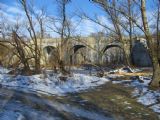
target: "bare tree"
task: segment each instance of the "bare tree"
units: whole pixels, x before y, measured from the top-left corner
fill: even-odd
[[[102,65],[102,58],[104,54],[103,53],[103,49],[105,46],[104,42],[106,41],[105,37],[105,33],[103,32],[96,32],[98,33],[94,33],[90,35],[90,36],[94,38],[95,42],[96,56],[96,64],[101,65]]]
[[[160,62],[158,58],[157,48],[155,44],[155,41],[154,41],[150,31],[147,19],[146,10],[146,0],[141,0],[141,9],[142,19],[144,31],[147,42],[149,48],[149,52],[152,59],[153,69],[153,78],[150,84],[152,86],[156,87],[160,87]]]
[[[129,21],[130,25],[130,29],[128,30],[127,26],[126,28],[126,23],[123,23],[123,19],[121,14],[117,10],[117,8],[121,9],[120,6],[121,5],[119,1],[115,0],[110,0],[112,1],[106,0],[91,0],[95,3],[99,5],[106,14],[107,15],[106,19],[108,19],[110,21],[112,26],[105,25],[105,24],[101,22],[97,19],[94,19],[89,17],[85,15],[85,17],[86,17],[90,20],[100,25],[113,33],[115,38],[113,39],[118,39],[121,44],[121,47],[123,50],[124,55],[125,59],[125,63],[126,65],[130,65],[131,64],[130,55],[130,51],[131,47],[129,45],[128,47],[128,42],[132,43],[129,41],[131,40],[127,41],[126,42],[126,38],[124,36],[124,32],[128,32],[130,35],[130,40],[132,36],[132,24],[130,19]],[[127,6],[129,10],[130,8],[130,7],[131,3]],[[129,12],[130,14],[132,13],[130,12]]]
[[[10,33],[7,34],[10,36],[6,36],[9,38],[6,40],[1,40],[2,45],[6,46],[10,52],[10,53],[5,56],[7,56],[7,60],[6,61],[10,62],[14,55],[15,56],[17,57],[17,60],[14,60],[12,65],[15,69],[19,67],[19,65],[23,64],[22,65],[22,69],[21,74],[30,75],[32,73],[29,64],[30,66],[29,61],[31,58],[31,56],[29,56],[28,51],[31,51],[32,48],[27,44],[25,42],[23,38],[18,35],[18,31],[20,30],[20,25],[17,20],[17,24],[16,22],[12,27],[12,30],[10,30]],[[9,30],[7,31],[9,32]]]
[[[35,73],[39,73],[41,71],[40,68],[41,70],[40,65],[40,50],[38,44],[38,39],[37,38],[35,29],[33,23],[32,17],[28,7],[27,1],[25,0],[19,0],[19,1],[21,4],[25,12],[27,19],[29,23],[29,28],[28,29],[30,36],[33,41],[34,49],[34,54],[33,58],[34,56],[35,69]]]
[[[40,30],[39,33],[38,37],[40,40],[40,51],[42,51],[42,48],[41,48],[43,40],[45,36],[45,22],[47,22],[47,16],[45,7],[42,7],[39,11],[39,12],[34,11],[34,9],[32,10],[32,14],[33,13],[35,17],[37,22],[38,22]]]
[[[70,72],[66,70],[65,67],[66,62],[69,57],[67,59],[66,57],[69,51],[70,47],[69,44],[70,46],[71,32],[72,34],[71,28],[72,24],[71,26],[71,21],[69,20],[66,9],[67,4],[68,6],[69,0],[56,0],[57,6],[58,4],[59,16],[56,18],[51,18],[52,23],[53,27],[48,26],[50,29],[57,33],[60,37],[60,44],[58,44],[56,52],[58,53],[54,54],[56,53],[53,53],[54,57],[58,60],[56,60],[61,73],[66,74],[67,74]]]
[[[159,55],[160,51],[159,53],[160,49],[160,0],[159,0],[156,2],[157,8],[156,21],[156,32],[157,46],[157,53],[159,56],[158,57],[160,63],[160,53]]]
[[[29,64],[29,59],[26,54],[25,47],[25,45],[22,39],[20,39],[22,38],[18,36],[17,32],[13,30],[12,34],[13,42],[11,42],[11,45],[14,46],[15,50],[16,49],[15,53],[18,53],[15,55],[17,55],[20,61],[19,63],[22,63],[23,65],[22,73],[20,74],[30,75],[31,74],[31,70]]]
[[[160,80],[160,75],[159,77],[160,71],[160,63],[158,57],[159,56],[157,50],[157,45],[155,45],[155,40],[153,40],[153,38],[149,28],[148,17],[147,19],[146,8],[146,0],[141,0],[140,3],[135,0],[133,0],[137,5],[137,6],[141,8],[140,10],[141,12],[141,17],[143,25],[140,25],[135,18],[134,18],[127,13],[123,11],[123,10],[110,5],[110,4],[107,3],[113,2],[116,0],[107,1],[109,0],[91,0],[96,3],[97,3],[101,6],[103,6],[115,10],[128,19],[129,19],[143,32],[147,41],[147,44],[149,48],[148,49],[150,55],[152,60],[153,68],[153,79],[150,84],[151,86],[158,87],[160,86],[159,84]]]

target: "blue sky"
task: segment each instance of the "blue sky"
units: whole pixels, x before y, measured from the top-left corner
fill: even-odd
[[[68,11],[74,12],[78,10],[82,10],[91,15],[93,13],[97,12],[98,14],[102,14],[104,13],[100,10],[98,8],[94,3],[93,5],[90,1],[89,3],[89,0],[72,0],[72,2],[68,5],[69,7],[68,6]],[[51,14],[55,14],[56,12],[55,2],[54,1],[56,0],[33,0],[35,4],[36,7],[39,8],[43,6],[46,6],[48,10],[49,13]],[[0,0],[0,4],[1,3],[5,4],[9,6],[14,6],[15,4],[18,0]]]
[[[68,4],[67,9],[68,13],[72,14],[71,15],[75,13],[80,13],[80,11],[86,11],[84,12],[90,15],[94,15],[96,13],[103,16],[104,15],[102,11],[94,4],[93,4],[87,0],[72,0],[72,2]],[[20,6],[17,6],[17,1],[19,0],[0,0],[0,6],[2,9],[2,11],[7,17],[9,19],[12,21],[16,20],[14,18],[17,13],[23,14],[21,9]],[[36,3],[33,4],[35,5],[37,10],[41,8],[42,7],[46,7],[47,9],[47,13],[50,15],[56,16],[58,13],[57,14],[57,9],[56,4],[54,0],[32,0]],[[88,35],[93,32],[96,32],[103,29],[103,28],[98,25],[87,20],[84,20],[79,26],[79,33],[85,36]],[[76,20],[78,18],[74,18],[76,22]]]
[[[75,13],[79,13],[80,11],[84,11],[86,13],[91,16],[96,14],[101,17],[102,21],[108,22],[106,21],[105,20],[105,13],[100,10],[98,6],[90,2],[88,1],[90,0],[72,0],[72,1],[68,6],[68,13],[71,13],[71,15]],[[17,1],[19,0],[0,0],[0,8],[2,8],[2,11],[0,11],[1,12],[3,12],[7,17],[9,19],[12,21],[16,20],[14,18],[17,13],[20,14],[24,15],[21,10],[20,6],[17,6]],[[54,1],[56,0],[33,0],[36,8],[36,10],[38,10],[42,7],[46,7],[47,9],[47,13],[50,15],[56,16],[57,14],[57,10],[56,3]],[[83,35],[88,35],[93,32],[97,32],[104,29],[100,26],[96,24],[91,22],[91,21],[84,20],[79,26],[79,30],[78,32]],[[149,11],[153,11],[153,7],[151,3],[154,0],[147,0],[147,6],[149,9]],[[73,20],[76,21],[76,18]]]

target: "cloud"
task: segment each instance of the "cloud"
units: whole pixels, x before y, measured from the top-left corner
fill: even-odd
[[[82,34],[81,35],[87,36],[91,34],[92,33],[99,32],[100,31],[104,31],[105,29],[103,26],[99,25],[98,24],[86,19],[85,19],[83,20],[82,20],[80,24],[77,29],[78,29],[78,32]],[[109,26],[107,27],[112,27],[111,23],[107,20],[105,16],[98,16],[98,19],[100,22],[101,23],[104,25]]]
[[[10,14],[18,14],[23,15],[25,13],[15,4],[12,6],[7,5],[3,3],[0,3],[0,6],[1,10],[2,10],[7,13]]]
[[[18,17],[20,22],[21,21],[25,18],[25,15],[23,11],[17,6],[16,5],[10,6],[3,3],[0,3],[0,9],[1,7],[0,12],[1,17],[5,18],[6,19],[10,22],[11,22],[11,24],[16,22],[16,21]]]
[[[24,11],[21,9],[19,4],[18,3],[10,5],[6,5],[6,4],[0,2],[0,14],[7,19],[10,24],[13,24],[17,22],[17,18],[18,20],[18,21],[23,23],[26,18]],[[74,27],[75,27],[75,32],[73,33],[77,34],[81,34],[83,36],[87,36],[91,34],[92,33],[93,33],[104,30],[105,29],[101,26],[89,20],[84,20],[86,19],[82,20],[79,24],[79,20],[76,19],[78,18],[74,18],[71,20]],[[111,26],[110,25],[106,18],[104,17],[106,16],[98,16],[98,20],[99,19],[101,23],[106,24],[107,26]],[[38,6],[36,6],[33,8],[35,12],[36,13],[38,14],[42,12],[36,7]],[[56,34],[53,35],[56,36]],[[35,19],[34,17],[33,19]],[[45,24],[47,24],[46,22]]]
[[[7,12],[13,14],[17,14],[24,15],[24,12],[21,12],[23,11],[18,8],[14,7],[9,7],[7,10]]]
[[[7,5],[0,2],[0,8],[2,9],[3,8],[7,8],[8,6]]]

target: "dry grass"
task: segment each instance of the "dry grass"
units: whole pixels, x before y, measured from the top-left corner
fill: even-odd
[[[152,69],[153,68],[144,68],[141,70],[143,71],[130,73],[119,71],[113,74],[117,75],[130,76],[151,76],[153,74]]]
[[[150,71],[151,72],[147,71],[149,72],[146,71],[144,72],[138,72],[132,73],[120,72],[115,74],[119,75],[130,76],[148,76],[152,75],[152,72]]]

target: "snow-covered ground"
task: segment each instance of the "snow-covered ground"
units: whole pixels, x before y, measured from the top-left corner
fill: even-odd
[[[33,91],[45,94],[60,95],[64,95],[67,93],[71,93],[78,92],[98,86],[104,84],[109,81],[109,78],[118,78],[124,76],[120,74],[114,74],[116,72],[138,72],[142,70],[136,69],[127,70],[121,68],[121,69],[108,72],[108,73],[112,73],[112,74],[108,74],[108,76],[101,78],[94,76],[87,75],[90,73],[84,70],[80,70],[80,69],[75,72],[74,71],[72,77],[68,77],[66,81],[62,81],[59,79],[60,75],[61,74],[52,74],[54,73],[48,71],[46,76],[44,78],[44,75],[40,74],[41,75],[25,76],[20,75],[16,76],[8,75],[9,70],[8,70],[4,68],[0,67],[0,83],[2,86],[13,87],[11,88],[17,89],[21,88],[21,90],[26,90]],[[134,90],[132,94],[137,100],[140,103],[154,110],[155,112],[160,113],[160,90],[154,91],[149,89],[148,84],[151,80],[151,77],[140,76],[137,78],[126,80],[122,80],[116,81],[118,80],[112,80],[113,85],[114,84],[125,84],[125,85],[134,87]]]
[[[0,74],[0,83],[1,85],[16,88],[21,88],[24,90],[30,90],[46,94],[63,95],[66,93],[70,93],[77,92],[91,88],[101,85],[109,81],[107,78],[101,78],[94,76],[90,76],[86,74],[74,73],[73,74],[70,78],[69,76],[66,81],[62,81],[59,79],[60,75],[51,73],[53,74],[48,73],[44,79],[44,75],[40,74],[40,75],[27,76],[17,75],[19,76],[14,76],[6,74],[4,73],[7,73],[7,69],[3,69],[1,66],[0,70],[2,74]]]
[[[154,111],[158,113],[160,113],[160,90],[150,90],[148,84],[149,84],[151,80],[151,75],[150,77],[142,76],[138,76],[138,78],[135,77],[134,79],[124,80],[113,80],[112,83],[115,84],[125,84],[125,85],[134,87],[134,91],[132,93],[133,97],[135,97],[139,103],[140,103],[150,108]],[[111,74],[108,76],[111,78],[119,78],[120,76],[121,75]],[[131,70],[134,72],[138,72],[142,70],[135,69],[137,70]],[[113,70],[112,72],[122,71],[122,69],[118,69],[120,70]],[[122,72],[126,72],[128,71],[124,71]],[[122,74],[121,76],[123,76]]]
[[[151,78],[149,77],[145,77],[141,76],[141,80],[145,82],[143,83],[141,83],[137,80],[134,81],[130,84],[135,87],[135,90],[133,92],[133,96],[135,96],[136,97],[137,95],[137,101],[144,105],[149,107],[155,111],[155,112],[160,113],[160,90],[151,90],[148,88],[148,84],[151,80]]]
[[[0,74],[5,74],[9,72],[9,70],[0,66]]]

